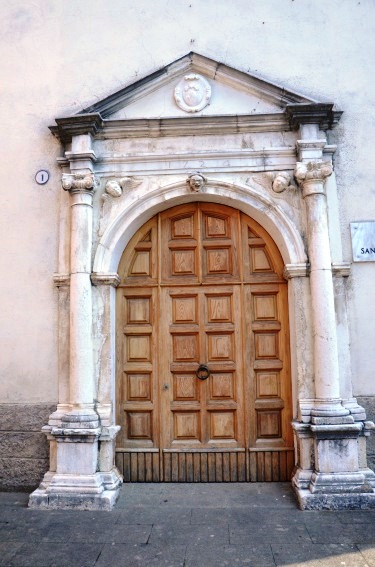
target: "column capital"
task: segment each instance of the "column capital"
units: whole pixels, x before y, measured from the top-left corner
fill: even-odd
[[[297,162],[294,175],[303,192],[303,198],[312,194],[324,193],[324,185],[325,179],[333,173],[333,168],[331,163],[327,161],[312,161],[308,162]]]
[[[78,193],[93,193],[98,185],[98,179],[94,174],[90,173],[73,173],[71,174],[63,174],[62,179],[62,187],[65,191],[69,191],[71,194]]]

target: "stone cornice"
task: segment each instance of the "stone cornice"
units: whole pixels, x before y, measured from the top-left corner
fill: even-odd
[[[302,263],[300,264],[286,264],[284,268],[283,275],[284,279],[289,279],[297,277],[307,277],[309,274],[309,265],[306,263]]]
[[[204,116],[195,116],[168,118],[131,119],[116,120],[104,119],[99,113],[87,114],[81,114],[70,117],[56,119],[56,126],[50,126],[50,131],[64,143],[70,142],[73,136],[84,134],[91,134],[96,139],[151,137],[206,135],[215,135],[296,130],[301,123],[318,123],[322,130],[327,130],[337,123],[342,113],[337,111],[316,110],[317,107],[330,107],[334,105],[324,105],[308,103],[299,105],[288,105],[284,111],[264,114]]]
[[[73,136],[84,134],[91,134],[93,137],[103,126],[103,120],[100,113],[94,113],[90,114],[79,114],[64,118],[55,118],[56,126],[50,126],[50,131],[63,142],[69,142]]]
[[[55,273],[53,276],[53,280],[56,287],[70,286],[70,276],[69,274],[65,274]]]
[[[98,160],[94,151],[83,152],[77,153],[66,151],[68,152],[65,152],[66,159],[70,162],[75,162],[84,160],[88,160],[94,163]]]
[[[90,134],[96,139],[113,139],[145,137],[155,138],[169,136],[216,135],[259,132],[284,131],[290,130],[289,124],[285,117],[283,112],[265,114],[209,116],[196,116],[169,118],[134,119],[114,120],[105,120],[98,113],[90,115],[78,115],[67,118],[56,119],[56,126],[50,126],[50,131],[64,143],[69,143],[73,136],[81,134]]]
[[[107,285],[112,286],[116,288],[120,283],[120,279],[117,273],[95,273],[95,272],[91,274],[91,280],[92,284],[96,286],[103,285]]]
[[[349,263],[332,263],[332,270],[333,274],[337,277],[348,277],[350,274],[351,268],[351,264]]]
[[[292,130],[297,130],[301,124],[318,124],[321,130],[325,130],[332,129],[339,121],[343,113],[342,111],[333,110],[334,104],[332,103],[300,103],[296,104],[287,104],[285,111],[286,119],[287,119]]]

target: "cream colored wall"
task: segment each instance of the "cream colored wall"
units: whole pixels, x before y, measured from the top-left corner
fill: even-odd
[[[373,110],[374,90],[372,54],[375,50],[373,28],[375,6],[372,0],[232,0],[110,0],[81,0],[67,2],[62,0],[15,1],[0,4],[0,32],[1,69],[2,205],[0,209],[1,253],[1,361],[0,402],[52,402],[57,400],[57,295],[52,282],[52,273],[57,270],[58,212],[60,193],[60,172],[54,161],[62,150],[47,128],[56,118],[76,112],[193,50],[199,53],[316,99],[332,101],[345,113],[339,125],[329,136],[330,142],[340,144],[335,160],[339,197],[344,260],[351,261],[349,221],[375,219],[375,204],[371,155],[375,142]],[[372,379],[375,307],[373,299],[374,263],[354,264],[348,284],[354,388],[355,394],[375,395],[375,383]],[[35,172],[41,168],[50,169],[51,181],[40,187],[34,181]]]

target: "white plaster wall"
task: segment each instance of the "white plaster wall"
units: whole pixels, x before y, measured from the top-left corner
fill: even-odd
[[[1,170],[2,206],[0,210],[1,253],[1,353],[0,402],[57,401],[57,294],[52,283],[52,273],[57,270],[58,216],[60,192],[60,172],[54,161],[60,153],[59,145],[46,128],[57,117],[76,112],[193,50],[199,53],[316,99],[332,101],[345,113],[336,131],[329,135],[330,142],[341,144],[335,159],[339,196],[344,261],[351,260],[349,221],[375,219],[374,160],[372,155],[375,139],[373,62],[375,5],[373,0],[224,0],[81,0],[74,2],[59,0],[15,0],[0,3],[1,137],[2,166]],[[375,395],[375,382],[372,378],[375,308],[373,299],[374,263],[355,264],[348,284],[354,388],[354,394]],[[45,186],[35,185],[34,174],[40,168],[49,168],[52,180]]]

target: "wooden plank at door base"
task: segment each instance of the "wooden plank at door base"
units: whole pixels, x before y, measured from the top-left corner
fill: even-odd
[[[294,466],[294,449],[289,447],[283,448],[255,449],[250,449],[250,482],[283,482],[291,480],[292,473]]]
[[[246,482],[246,455],[245,450],[201,451],[183,451],[163,450],[162,455],[162,460],[165,482],[176,482],[180,483],[199,482]],[[249,482],[283,482],[290,481],[294,465],[294,448],[274,448],[270,449],[249,449]],[[123,477],[125,482],[160,482],[160,457],[158,449],[147,450],[135,449],[116,449],[116,465]]]
[[[159,449],[153,449],[151,450],[129,449],[120,448],[116,450],[116,465],[120,473],[122,474],[124,482],[159,482],[160,480],[159,467],[160,469]]]
[[[214,450],[210,451],[192,450],[173,450],[169,449],[161,451],[163,455],[162,459],[164,468],[164,481],[169,482],[177,482],[181,483],[190,482],[246,482],[246,454],[245,449],[237,450]],[[170,465],[174,462],[174,467]]]

